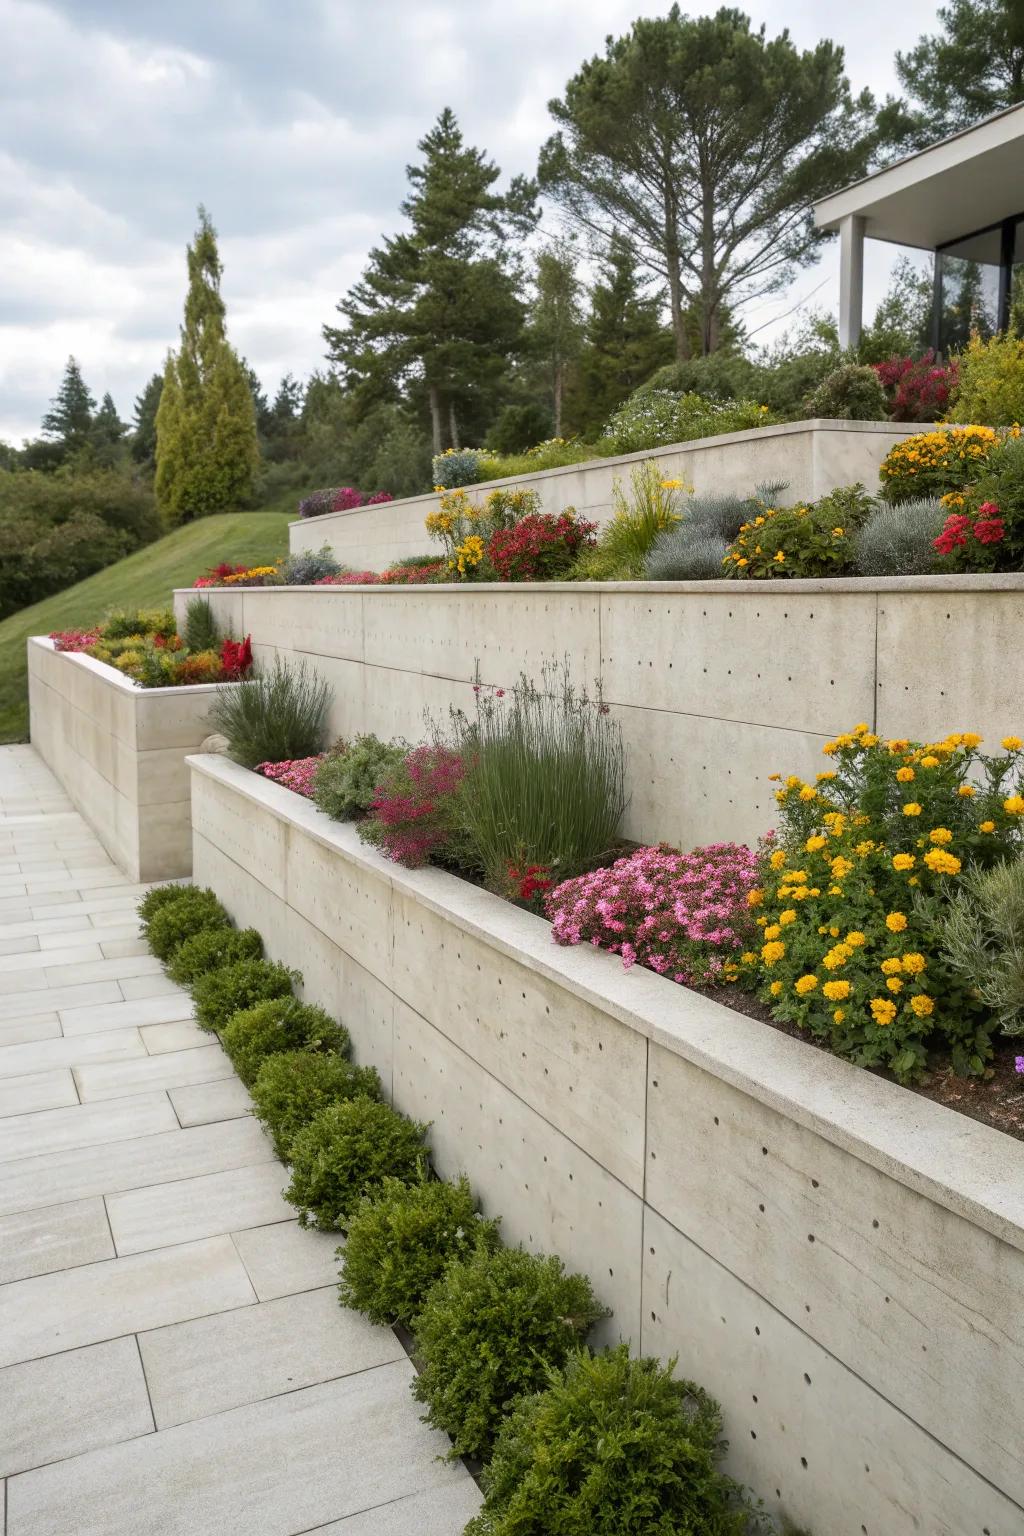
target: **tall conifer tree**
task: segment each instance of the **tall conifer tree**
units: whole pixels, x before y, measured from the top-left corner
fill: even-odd
[[[42,431],[45,436],[58,440],[65,453],[72,453],[86,446],[89,441],[96,404],[83,378],[80,367],[74,356],[69,356],[59,390],[42,420]]]
[[[250,498],[259,458],[254,403],[245,368],[227,340],[224,302],[219,291],[222,272],[215,231],[204,208],[199,208],[199,227],[187,256],[189,282],[179,351],[168,355],[156,421],[156,497],[163,517],[170,526],[236,507]]]

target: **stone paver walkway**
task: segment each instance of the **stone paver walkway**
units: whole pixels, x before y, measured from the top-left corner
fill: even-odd
[[[138,936],[135,905],[143,890],[122,877],[30,747],[0,748],[0,1481],[0,1532],[10,1536],[388,1536],[456,1536],[480,1500],[464,1469],[438,1460],[447,1442],[423,1426],[408,1390],[412,1368],[393,1335],[338,1307],[333,1238],[300,1230],[280,1193],[286,1178],[221,1047],[192,1022],[189,996],[171,984]]]

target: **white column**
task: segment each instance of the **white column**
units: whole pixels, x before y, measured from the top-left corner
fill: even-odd
[[[863,254],[865,231],[865,218],[860,215],[847,215],[841,219],[839,226],[840,264],[839,340],[842,348],[855,347],[860,339],[862,328],[863,288]]]

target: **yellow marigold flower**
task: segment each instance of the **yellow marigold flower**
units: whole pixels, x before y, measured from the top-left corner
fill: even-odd
[[[855,743],[855,736],[850,733],[842,733],[836,737],[836,746],[846,748],[853,746]]]
[[[892,863],[893,868],[899,872],[903,872],[911,870],[914,866],[916,862],[914,856],[908,853],[900,853],[893,856]]]
[[[767,925],[764,929],[764,937],[768,940],[774,940],[779,938],[781,933],[781,928],[778,923]]]
[[[1004,810],[1010,815],[1024,815],[1024,797],[1018,795],[1014,795],[1009,797],[1003,802]]]
[[[895,777],[900,783],[908,783],[913,781],[915,777],[914,769],[908,766],[903,766],[897,770]]]
[[[823,755],[831,756],[835,754],[838,749],[838,745],[835,741],[831,741],[824,744],[822,748]]]
[[[794,990],[800,995],[804,995],[816,989],[818,984],[818,980],[816,976],[812,974],[805,974],[799,978],[794,984]]]
[[[995,831],[996,823],[990,819],[980,823],[979,830],[984,833],[991,833]]]
[[[876,845],[873,840],[864,840],[855,845],[854,849],[854,853],[858,856],[863,858],[873,852]]]
[[[940,765],[940,758],[930,754],[923,756],[920,760],[921,766],[927,768],[933,768]]]
[[[900,977],[896,976],[892,976],[887,979],[887,987],[891,992],[898,993],[902,990],[904,983]]]
[[[888,998],[876,998],[871,1000],[870,1006],[871,1012],[877,1024],[885,1026],[891,1023],[896,1013],[896,1005]]]
[[[834,769],[817,773],[816,776],[816,782],[828,782],[835,779],[837,775]]]
[[[805,884],[808,879],[808,875],[806,871],[802,870],[792,870],[786,872],[785,878],[792,883]]]
[[[886,926],[890,932],[895,933],[905,931],[908,921],[904,913],[897,911],[893,911],[887,915],[885,920]]]
[[[829,928],[829,932],[831,937],[835,938],[839,937],[841,931],[839,927],[834,926]]]
[[[961,738],[962,744],[969,749],[974,749],[982,743],[983,738],[980,734],[971,732],[962,733]]]
[[[818,793],[814,786],[806,785],[800,790],[799,797],[801,801],[808,802],[815,800]]]
[[[971,785],[963,784],[958,789],[957,793],[962,798],[970,798],[975,796],[976,790]]]
[[[892,753],[898,753],[906,750],[909,744],[908,739],[898,738],[888,740],[887,744],[888,750]]]
[[[903,816],[912,817],[919,816],[922,812],[922,806],[917,802],[904,803],[902,810]]]
[[[880,965],[880,969],[884,975],[889,976],[899,974],[903,968],[903,961],[898,957],[892,957],[882,961]]]
[[[910,974],[920,974],[926,969],[926,961],[924,956],[918,952],[909,952],[902,955],[902,964],[905,971]]]
[[[783,989],[783,984],[780,980],[776,980],[771,983],[769,988],[771,995],[778,996]]]
[[[781,788],[776,791],[774,796],[777,802],[780,804],[784,803],[789,792],[785,788]]]
[[[804,846],[806,851],[813,853],[819,851],[826,846],[827,838],[819,833],[807,839]]]
[[[862,745],[867,748],[872,748],[879,743],[879,737],[871,732],[862,736]]]
[[[748,965],[755,963],[757,957],[755,952],[751,951],[746,951],[741,956],[741,963]]]
[[[780,870],[784,865],[786,861],[786,855],[783,850],[779,849],[772,853],[769,859],[769,863],[771,868],[776,871]]]
[[[863,947],[866,943],[866,935],[862,932],[858,930],[852,930],[846,934],[844,943],[853,948]]]
[[[939,827],[932,830],[929,834],[929,839],[933,843],[940,846],[945,846],[953,840],[953,833],[948,829],[943,827]]]
[[[761,956],[764,964],[769,967],[784,956],[786,949],[785,943],[776,940],[762,945]]]
[[[820,896],[820,888],[816,887],[813,887],[808,890],[806,894],[813,898]]]
[[[842,537],[844,534],[844,528],[839,526],[832,528],[831,532],[833,537]]]
[[[782,777],[780,773],[771,773],[768,777],[769,782],[776,782],[780,781]]]
[[[831,885],[828,889],[828,895],[843,896],[843,888],[837,885]]]
[[[833,1012],[833,1019],[836,1024],[842,1023],[845,1017],[845,1011],[841,1008],[836,1008]]]
[[[847,944],[838,944],[826,953],[822,962],[825,968],[830,970],[841,969],[854,952]]]
[[[747,904],[749,908],[754,908],[762,904],[764,899],[764,891],[758,888],[752,888],[747,895]]]
[[[910,999],[910,1007],[918,1017],[928,1017],[934,1012],[934,1000],[925,993],[919,993]]]
[[[834,879],[841,880],[853,870],[854,866],[850,860],[842,856],[837,856],[831,860],[830,867]]]
[[[856,724],[853,729],[853,734],[859,736],[868,732],[869,728],[868,723],[863,721]]]
[[[788,788],[799,788],[803,787],[803,781],[799,776],[793,775],[789,775],[785,781]]]
[[[784,551],[780,550],[775,553],[774,560],[777,563],[783,563],[785,559]]]
[[[962,867],[960,859],[941,848],[936,848],[928,851],[924,856],[924,862],[933,873],[948,875],[955,875],[959,873]]]
[[[796,920],[797,914],[795,909],[787,909],[779,913],[778,920],[779,925],[786,926]]]
[[[825,997],[830,1001],[840,1002],[848,998],[851,990],[851,983],[846,980],[831,980],[824,983],[822,990]]]
[[[1024,742],[1019,736],[1012,735],[1003,738],[1001,742],[1002,747],[1008,752],[1016,752],[1021,750],[1024,746]]]

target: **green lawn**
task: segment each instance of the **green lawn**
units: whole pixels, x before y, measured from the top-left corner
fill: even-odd
[[[26,638],[60,629],[86,627],[102,619],[109,609],[120,606],[167,607],[173,588],[188,586],[206,569],[222,560],[250,564],[268,563],[287,550],[287,526],[295,514],[271,511],[215,515],[185,526],[69,588],[0,621],[0,743],[24,741],[28,736]]]

